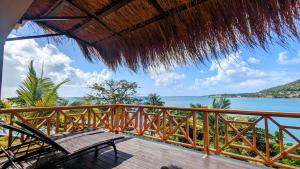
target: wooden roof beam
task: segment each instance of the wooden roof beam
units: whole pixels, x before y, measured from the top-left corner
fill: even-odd
[[[76,4],[73,2],[71,1],[73,0],[66,0],[66,2],[67,2],[76,8],[85,13],[85,14],[93,19],[94,19],[100,24],[104,27],[114,35],[116,35],[120,36],[120,34],[119,34],[113,30],[102,21],[95,15],[90,13],[89,11]]]
[[[124,6],[133,0],[113,0],[110,4],[102,8],[97,11],[96,11],[94,15],[99,18],[108,15],[113,12]],[[72,33],[75,33],[82,29],[88,25],[90,24],[93,19],[94,18],[89,18],[91,19],[88,19],[79,24],[76,25],[70,29],[68,31]]]
[[[86,19],[91,17],[83,16],[44,16],[46,17],[40,16],[42,17],[22,17],[20,21],[55,21],[66,20],[81,19]]]
[[[43,11],[43,15],[41,16],[46,16],[55,14],[55,13],[60,10],[58,9],[63,7],[63,4],[64,0],[58,0],[54,2],[53,5],[44,12]]]
[[[163,19],[168,18],[168,17],[179,13],[193,7],[201,4],[208,1],[209,0],[195,0],[187,3],[174,8],[168,10],[163,12],[160,14],[145,21],[137,24],[129,28],[123,30],[117,33],[123,35],[136,30],[144,27],[148,25],[156,22]],[[97,44],[97,43],[110,38],[114,36],[115,35],[111,35],[111,36],[105,38],[101,40],[93,42],[92,44]]]
[[[46,37],[61,36],[65,34],[59,33],[54,33],[52,34],[37,35],[29,36],[16,37],[12,38],[7,38],[6,41],[11,41],[22,40],[29,39],[42,38]]]
[[[164,11],[164,10],[159,4],[157,1],[158,0],[148,0],[149,3],[154,7],[155,7],[155,8],[159,13],[163,13]]]
[[[73,39],[78,41],[89,46],[94,47],[95,47],[94,45],[88,42],[83,40],[78,37],[73,35],[68,32],[59,30],[59,29],[55,27],[44,22],[39,22],[39,24],[45,25],[47,27],[56,32],[64,35],[68,37],[69,38],[73,38]]]

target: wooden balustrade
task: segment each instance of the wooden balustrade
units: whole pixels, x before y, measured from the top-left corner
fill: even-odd
[[[270,166],[286,168],[295,168],[295,166],[289,166],[279,162],[283,158],[291,158],[300,160],[300,156],[292,152],[300,149],[300,126],[294,126],[286,124],[281,124],[277,118],[295,119],[300,121],[300,113],[273,112],[223,109],[199,108],[185,108],[154,106],[119,104],[114,104],[110,105],[105,105],[66,107],[51,107],[4,109],[0,109],[0,116],[5,117],[7,121],[12,124],[14,120],[20,120],[42,131],[47,135],[56,134],[60,132],[67,132],[79,129],[92,128],[96,129],[99,128],[114,132],[122,132],[191,148],[203,151],[206,156],[212,153],[260,163]],[[277,126],[278,136],[275,140],[279,147],[279,153],[273,150],[271,146],[274,142],[274,138],[270,138],[270,133],[274,133],[274,129],[270,131],[270,125]],[[8,147],[12,144],[12,137],[13,133],[9,130],[8,135]],[[292,141],[287,147],[285,136],[288,136]],[[20,136],[21,142],[24,136]]]

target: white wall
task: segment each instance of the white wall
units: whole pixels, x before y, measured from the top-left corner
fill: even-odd
[[[3,57],[5,40],[16,24],[26,11],[30,5],[33,1],[34,0],[0,0],[0,97],[1,95],[2,78],[3,62]]]

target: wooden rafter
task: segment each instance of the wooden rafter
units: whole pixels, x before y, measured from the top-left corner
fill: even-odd
[[[137,24],[129,28],[127,28],[119,32],[118,32],[121,36],[123,35],[131,32],[144,27],[148,25],[156,22],[163,19],[167,18],[171,16],[179,13],[195,6],[208,1],[209,0],[199,0],[195,1],[190,1],[190,2],[179,6],[168,10],[166,11],[164,11],[158,15],[147,20],[143,22]],[[92,44],[97,44],[97,43],[110,38],[116,35],[114,35],[114,34],[110,36],[98,41],[93,42]]]
[[[77,37],[73,35],[66,31],[62,31],[55,27],[44,22],[39,22],[39,24],[41,24],[47,27],[56,32],[59,32],[66,36],[70,38],[72,38],[80,42],[81,43],[85,44],[89,46],[94,47],[94,45]]]
[[[25,17],[21,18],[21,21],[51,21],[55,20],[53,21],[66,20],[81,19],[87,19],[90,17],[84,16],[44,16],[44,17],[42,16],[40,17]]]
[[[114,0],[108,5],[102,8],[97,11],[96,11],[94,15],[99,18],[108,15],[113,12],[124,6],[133,0],[118,0],[120,1]],[[75,33],[80,30],[82,29],[90,23],[93,19],[94,18],[90,18],[88,19],[87,19],[81,23],[74,26],[70,29],[69,28],[68,32]]]
[[[119,35],[118,33],[113,30],[108,26],[101,20],[95,15],[90,13],[89,11],[85,9],[73,2],[71,1],[73,0],[66,0],[66,2],[67,2],[76,8],[83,12],[88,16],[95,20],[100,24],[114,35]]]
[[[148,0],[149,3],[154,7],[155,7],[156,10],[160,13],[164,12],[164,10],[159,4],[157,1],[158,0]]]
[[[29,39],[42,38],[46,37],[61,36],[65,34],[61,33],[54,33],[52,34],[37,35],[29,36],[16,37],[12,38],[7,38],[6,41],[11,41],[22,40]]]
[[[58,7],[62,6],[64,0],[58,0],[54,3],[53,4],[53,5],[44,12],[43,11],[43,16],[51,15],[53,11],[54,12]]]

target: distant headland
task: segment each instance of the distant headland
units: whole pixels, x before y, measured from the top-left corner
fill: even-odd
[[[216,97],[220,96],[225,97],[249,97],[268,98],[300,98],[300,79],[286,84],[274,87],[259,91],[259,92],[250,93],[246,93],[228,94],[223,94],[209,95],[209,97]]]

